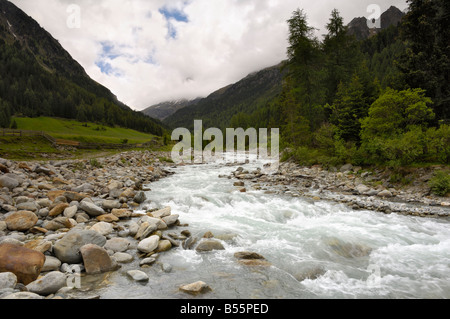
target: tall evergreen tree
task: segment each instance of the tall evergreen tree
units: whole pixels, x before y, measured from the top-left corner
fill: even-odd
[[[450,19],[450,2],[447,0],[408,0],[409,6],[409,11],[403,20],[401,35],[407,46],[406,53],[402,56],[399,66],[405,77],[406,82],[410,88],[421,88],[426,90],[428,96],[432,98],[434,102],[434,109],[438,119],[449,119],[450,117],[450,41],[450,28],[448,27]]]
[[[341,82],[346,83],[350,80],[353,73],[362,60],[362,55],[355,37],[348,34],[348,27],[344,25],[344,20],[340,15],[338,9],[333,9],[330,20],[326,27],[329,33],[324,38],[323,47],[326,57],[326,76],[327,98],[328,103],[332,102],[338,89],[338,87]]]

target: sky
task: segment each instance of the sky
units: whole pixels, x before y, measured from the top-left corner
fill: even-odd
[[[251,73],[277,64],[286,59],[288,31],[287,21],[296,9],[303,9],[307,15],[309,24],[316,28],[318,37],[326,33],[325,27],[334,8],[338,9],[346,24],[356,17],[374,17],[377,13],[374,6],[383,12],[393,5],[404,11],[407,7],[406,0],[316,0],[312,1],[286,0],[10,0],[35,20],[55,38],[82,66],[90,77],[110,89],[120,100],[135,110],[142,110],[154,104],[181,99],[193,99],[206,96],[221,88],[238,81]]]

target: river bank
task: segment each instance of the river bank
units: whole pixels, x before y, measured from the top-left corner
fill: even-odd
[[[242,183],[236,183],[237,187],[242,187],[244,192],[245,187],[258,190],[263,189],[270,193],[284,194],[298,197],[302,196],[317,200],[330,200],[346,204],[355,210],[365,209],[381,212],[387,214],[395,213],[412,216],[446,218],[450,216],[450,198],[432,195],[428,182],[437,168],[427,168],[411,169],[401,177],[405,179],[410,179],[410,183],[402,185],[392,183],[394,172],[387,169],[367,170],[348,164],[337,169],[327,170],[319,166],[305,167],[289,161],[281,163],[278,173],[271,175],[263,174],[263,167],[259,168],[250,172],[239,168],[228,175],[222,177],[239,179]]]
[[[77,279],[81,272],[94,275],[116,270],[123,264],[137,257],[142,259],[141,266],[153,264],[157,261],[158,254],[178,245],[179,241],[166,237],[162,232],[180,225],[177,215],[171,213],[170,206],[159,209],[135,211],[147,200],[145,194],[150,184],[173,173],[166,170],[168,164],[166,152],[132,151],[107,157],[84,160],[70,160],[39,162],[16,162],[0,158],[0,298],[26,299],[43,298],[70,298],[71,290],[66,288],[69,279]],[[134,280],[146,280],[140,271],[136,270],[127,274]]]

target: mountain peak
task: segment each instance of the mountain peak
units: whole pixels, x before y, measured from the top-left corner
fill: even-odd
[[[395,6],[392,6],[384,12],[383,12],[380,18],[380,28],[376,28],[370,29],[367,23],[367,18],[363,17],[354,18],[348,25],[349,29],[349,34],[354,35],[358,40],[362,40],[366,39],[391,26],[392,25],[397,25],[401,20],[405,14]]]

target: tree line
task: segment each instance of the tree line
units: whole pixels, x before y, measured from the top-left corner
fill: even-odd
[[[450,105],[450,88],[449,84],[450,66],[449,28],[446,23],[449,16],[449,2],[444,0],[421,1],[409,0],[409,11],[398,26],[391,26],[366,40],[360,41],[350,35],[338,10],[333,10],[326,28],[328,32],[321,41],[315,35],[315,29],[309,25],[306,13],[300,9],[296,10],[288,21],[289,35],[288,60],[284,65],[285,73],[282,92],[254,112],[240,112],[233,117],[230,124],[234,127],[280,127],[283,146],[290,150],[285,154],[306,165],[316,164],[335,165],[346,162],[361,165],[381,164],[396,167],[421,162],[449,164],[450,155],[450,128],[448,124]]]

